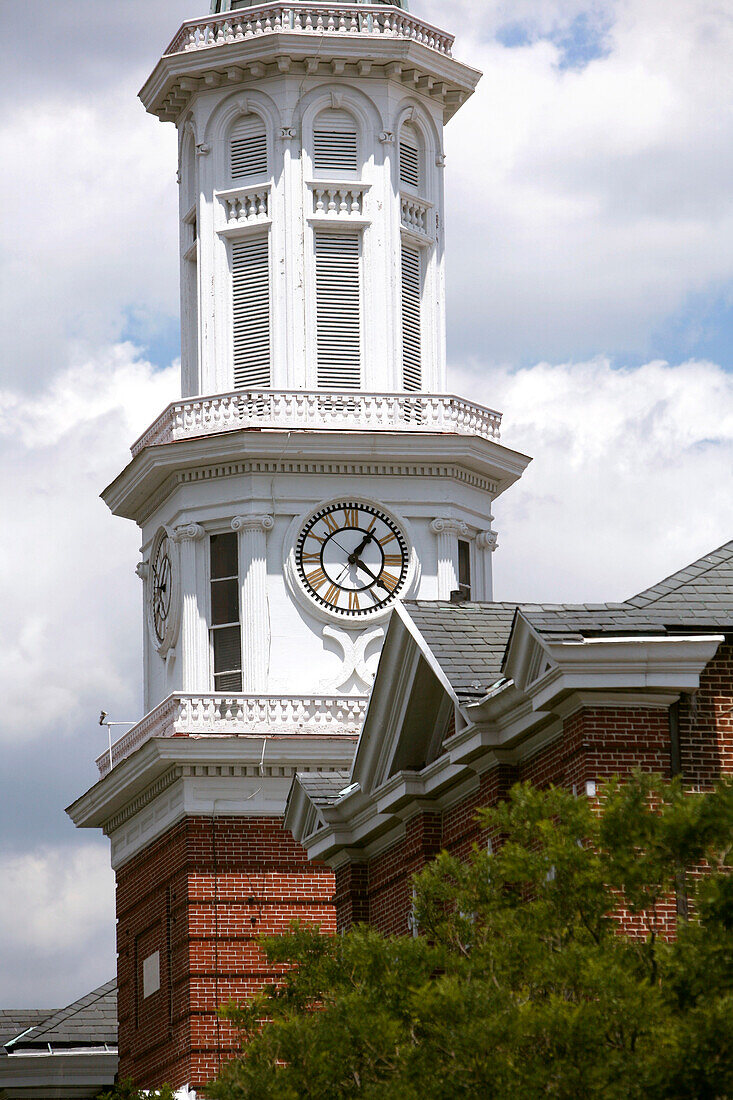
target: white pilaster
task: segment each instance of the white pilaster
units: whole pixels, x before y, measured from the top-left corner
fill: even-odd
[[[470,533],[465,522],[449,517],[438,517],[431,522],[431,531],[437,535],[438,583],[438,600],[448,600],[452,591],[458,590],[458,537],[467,538]]]
[[[181,624],[178,644],[181,690],[185,692],[194,692],[208,688],[208,639],[204,609],[200,597],[200,579],[197,568],[197,544],[205,535],[204,527],[191,523],[176,528],[168,534],[179,547],[180,580],[181,588]]]
[[[272,515],[241,515],[234,517],[231,523],[232,529],[238,533],[240,588],[240,602],[242,626],[242,688],[245,693],[267,693],[268,683],[271,633],[267,589],[266,535],[272,529],[274,522]]]
[[[488,601],[493,601],[493,554],[498,546],[498,536],[496,532],[491,530],[486,532],[481,532],[477,535],[475,544],[476,548],[477,565],[482,585],[481,599]]]

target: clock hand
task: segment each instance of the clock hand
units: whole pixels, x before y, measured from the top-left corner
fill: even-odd
[[[359,562],[360,556],[366,546],[373,538],[371,531],[368,531],[360,544],[349,557],[349,562],[352,564],[358,564]]]
[[[385,591],[390,592],[387,587],[374,572],[359,559],[354,563],[360,567],[372,578],[375,583]]]

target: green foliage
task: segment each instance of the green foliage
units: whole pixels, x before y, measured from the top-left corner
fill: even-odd
[[[129,1078],[115,1084],[113,1089],[98,1096],[96,1100],[174,1100],[174,1092],[169,1085],[164,1085],[160,1088],[148,1091],[137,1088]]]
[[[612,1100],[733,1097],[733,885],[729,856],[733,839],[733,788],[726,783],[706,796],[685,794],[681,785],[638,773],[626,784],[611,782],[601,790],[601,810],[563,790],[516,786],[507,802],[479,814],[498,843],[494,854],[477,850],[466,864],[444,853],[414,879],[420,937],[384,938],[365,926],[331,939],[306,926],[295,927],[291,935],[263,941],[269,959],[282,968],[282,977],[246,1006],[228,1005],[222,1014],[242,1029],[243,1054],[224,1068],[207,1093],[212,1100],[378,1097],[382,1100],[456,1100],[460,1098],[573,1098],[586,1095]],[[693,915],[670,944],[661,933],[676,892]],[[623,937],[614,913],[629,913],[637,933]]]

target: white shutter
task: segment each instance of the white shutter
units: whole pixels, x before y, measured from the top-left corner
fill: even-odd
[[[354,120],[347,112],[340,110],[326,110],[319,115],[314,126],[314,146],[313,155],[315,172],[338,176],[342,172],[356,173],[359,169],[358,160],[358,138]]]
[[[405,391],[420,391],[422,386],[421,365],[422,354],[421,321],[422,263],[421,249],[402,243],[402,292],[403,384]]]
[[[234,388],[252,388],[267,387],[271,384],[270,373],[270,311],[269,236],[257,237],[232,244],[233,327],[234,331]]]
[[[268,166],[267,136],[262,121],[258,116],[250,115],[237,124],[232,133],[230,150],[231,156],[231,176],[234,181],[268,175]]]
[[[317,360],[318,386],[322,388],[358,388],[361,383],[361,341],[360,234],[333,234],[318,232],[315,236],[316,270]]]
[[[409,140],[402,136],[399,146],[399,157],[400,183],[417,191],[420,189],[420,155],[418,147]]]

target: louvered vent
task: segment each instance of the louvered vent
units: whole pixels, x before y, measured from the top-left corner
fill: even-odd
[[[406,391],[420,391],[422,386],[421,363],[422,356],[421,321],[422,260],[420,250],[403,243],[402,248],[402,324],[403,346],[403,386]]]
[[[270,297],[269,274],[269,240],[267,235],[235,243],[232,247],[233,319],[234,335],[234,388],[250,388],[270,386]]]
[[[355,173],[359,170],[357,134],[353,118],[346,111],[336,110],[326,110],[318,116],[314,129],[314,167],[316,172],[338,176],[343,172]]]
[[[401,140],[399,148],[400,182],[405,185],[417,191],[420,187],[420,157],[418,148],[408,141]]]
[[[361,381],[360,256],[360,234],[337,234],[315,233],[316,267],[317,349],[318,384],[322,388],[359,388]]]
[[[248,179],[267,175],[268,169],[267,137],[261,121],[257,116],[249,116],[239,123],[231,135],[231,177],[235,180]]]

